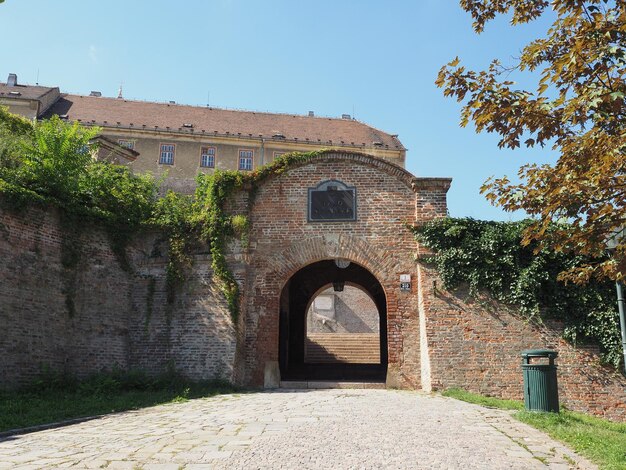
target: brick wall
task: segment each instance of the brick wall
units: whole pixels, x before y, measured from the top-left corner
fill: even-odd
[[[236,342],[233,326],[223,296],[213,284],[209,258],[205,255],[197,254],[189,281],[172,306],[166,303],[165,280],[166,243],[156,234],[145,234],[133,242],[128,251],[132,259],[133,273],[124,271],[110,248],[105,232],[87,224],[72,244],[81,253],[75,267],[64,267],[62,262],[63,240],[73,235],[64,229],[56,209],[29,209],[19,215],[0,208],[0,369],[0,387],[11,387],[26,383],[40,374],[43,368],[84,377],[92,373],[116,367],[123,369],[141,369],[151,373],[164,372],[169,365],[193,379],[223,378],[231,380],[233,376]],[[71,314],[67,304],[68,298],[73,300],[75,313]]]
[[[390,163],[361,155],[329,154],[315,157],[263,182],[258,189],[250,211],[247,191],[238,192],[227,208],[232,213],[249,213],[251,228],[247,249],[235,240],[229,244],[227,260],[242,291],[242,307],[237,328],[232,322],[221,293],[213,281],[206,247],[197,247],[189,279],[172,304],[166,302],[165,283],[166,241],[160,233],[143,234],[129,244],[132,274],[121,269],[103,231],[86,225],[77,240],[81,255],[75,269],[62,266],[62,240],[67,238],[56,210],[30,209],[19,215],[0,208],[0,386],[12,386],[30,380],[45,366],[83,376],[108,367],[135,368],[158,374],[171,365],[194,380],[220,377],[247,385],[262,386],[265,366],[279,359],[279,306],[282,289],[295,273],[314,262],[342,257],[363,267],[375,276],[384,290],[387,305],[388,385],[407,388],[440,389],[457,386],[494,396],[522,398],[521,350],[532,348],[555,348],[558,352],[560,399],[568,407],[626,421],[626,380],[598,363],[597,350],[573,347],[560,338],[560,325],[532,325],[498,303],[469,301],[465,292],[444,292],[434,270],[414,261],[420,249],[405,225],[446,215],[445,194],[450,181],[442,179],[416,178]],[[332,178],[357,188],[358,220],[351,222],[307,222],[307,189]],[[410,292],[400,291],[399,274],[413,274]],[[75,315],[68,314],[67,290],[74,292]]]
[[[213,281],[210,257],[198,254],[193,257],[193,267],[180,291],[176,295],[173,303],[168,305],[165,278],[165,256],[140,257],[135,262],[138,272],[131,298],[132,308],[129,315],[130,327],[130,362],[133,367],[155,373],[162,372],[172,365],[187,376],[197,380],[219,378],[232,381],[233,377],[236,343],[235,330],[223,295]]]
[[[400,168],[383,161],[366,156],[339,153],[318,156],[267,181],[258,190],[250,215],[251,225],[249,257],[250,261],[246,279],[244,311],[245,351],[244,383],[262,385],[265,363],[278,360],[279,301],[281,290],[293,274],[307,265],[326,259],[344,258],[369,270],[383,286],[387,298],[388,383],[405,387],[420,387],[420,357],[419,324],[415,283],[411,292],[400,292],[399,275],[414,273],[416,242],[405,224],[415,222],[417,215],[428,217],[445,214],[445,193],[450,180],[417,179]],[[307,189],[336,178],[348,186],[356,187],[358,219],[351,222],[307,222]]]
[[[17,216],[0,208],[0,323],[2,327],[0,334],[0,385],[11,386],[31,380],[46,366],[52,370],[70,372],[83,376],[105,367],[129,368],[129,326],[126,314],[130,311],[129,294],[132,283],[129,275],[120,268],[103,234],[87,229],[79,238],[81,256],[75,269],[65,268],[61,262],[62,239],[69,235],[62,230],[58,212],[52,209],[48,210],[30,209]],[[67,304],[69,291],[74,291],[75,314],[71,317]]]
[[[423,290],[426,316],[425,333],[422,343],[427,342],[432,390],[441,390],[453,387],[460,387],[474,392],[502,398],[523,399],[523,377],[521,369],[521,351],[528,349],[552,349],[557,351],[557,377],[561,404],[572,410],[582,411],[626,422],[626,379],[613,369],[601,365],[597,347],[574,347],[561,338],[562,325],[552,324],[539,325],[522,318],[512,309],[486,298],[471,301],[466,290],[462,289],[452,292],[443,291],[439,280],[436,290],[432,282],[437,280],[436,271],[422,265],[423,274],[421,286]]]

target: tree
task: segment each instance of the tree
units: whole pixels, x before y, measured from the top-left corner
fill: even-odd
[[[481,190],[491,202],[509,211],[523,209],[535,219],[524,233],[523,244],[539,241],[539,247],[589,256],[594,259],[583,266],[561,272],[561,280],[585,283],[592,277],[618,279],[626,278],[626,241],[621,242],[612,260],[604,256],[605,239],[613,232],[626,224],[626,2],[610,0],[460,0],[461,7],[472,15],[476,33],[482,32],[487,22],[502,14],[510,14],[512,25],[533,21],[552,10],[555,18],[545,37],[526,44],[513,65],[505,67],[495,59],[486,70],[478,72],[465,69],[457,58],[441,69],[436,84],[444,89],[444,95],[454,97],[462,103],[461,126],[473,121],[477,132],[493,132],[500,136],[499,147],[514,149],[521,146],[550,146],[560,154],[555,165],[524,164],[519,171],[520,182],[513,182],[506,176],[487,180]],[[508,76],[525,71],[536,77],[536,88],[530,91],[517,89]]]
[[[92,161],[92,156],[90,151],[91,141],[99,132],[99,128],[85,128],[76,123],[71,124],[63,121],[56,115],[50,119],[34,123],[31,139],[27,140],[22,149],[21,163],[16,172],[17,181],[22,185],[42,195],[54,198],[62,202],[68,202],[76,199],[80,192],[80,181],[84,176],[87,167]]]
[[[99,131],[98,127],[84,127],[77,123],[65,122],[55,115],[50,119],[33,122],[8,112],[6,108],[0,107],[0,196],[19,204],[33,199],[54,204],[69,213],[92,216],[125,234],[137,228],[152,216],[158,193],[158,186],[151,175],[134,175],[127,167],[94,160],[92,153],[98,148],[92,141]]]
[[[25,118],[10,113],[6,107],[0,106],[0,179],[4,171],[15,168],[20,165],[22,150],[24,145],[32,135],[33,127],[31,122]]]

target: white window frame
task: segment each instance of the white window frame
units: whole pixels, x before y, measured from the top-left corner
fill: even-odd
[[[254,166],[254,150],[250,149],[239,149],[239,153],[238,168],[241,171],[251,171]]]
[[[289,152],[281,151],[274,151],[273,154],[273,160],[275,160],[279,157]]]
[[[159,149],[160,147],[159,156],[159,164],[166,165],[173,165],[175,156],[176,144],[170,143],[161,143]],[[171,149],[164,149],[164,147],[171,147]]]
[[[212,146],[202,146],[200,153],[200,167],[205,168],[215,168],[216,151],[216,147]]]

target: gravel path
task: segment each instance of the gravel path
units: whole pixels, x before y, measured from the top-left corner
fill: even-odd
[[[0,469],[54,468],[54,467],[163,470],[240,468],[251,469],[375,469],[379,468],[454,469],[592,469],[596,467],[541,432],[516,421],[505,411],[489,409],[451,399],[414,392],[364,389],[360,390],[308,390],[228,395],[122,413],[59,428],[6,438],[0,442]]]

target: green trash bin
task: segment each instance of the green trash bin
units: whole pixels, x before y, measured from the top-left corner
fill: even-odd
[[[530,411],[554,412],[559,413],[558,387],[557,384],[556,366],[554,361],[558,354],[557,352],[549,350],[527,350],[522,352],[523,361],[522,365],[524,384],[524,399],[526,409]],[[545,363],[533,363],[533,361],[541,360]]]

